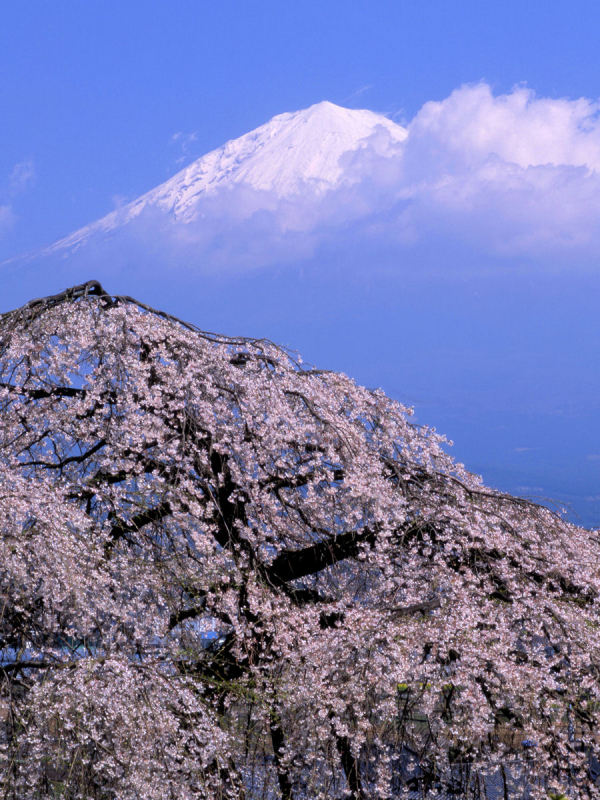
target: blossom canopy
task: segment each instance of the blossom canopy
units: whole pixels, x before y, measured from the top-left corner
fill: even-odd
[[[600,544],[597,534],[568,523],[546,508],[487,488],[445,452],[443,437],[412,422],[410,411],[381,392],[360,387],[343,374],[306,367],[295,355],[269,341],[213,335],[127,297],[111,295],[93,281],[0,315],[0,788],[6,798],[94,798],[105,800],[280,797],[285,800],[396,798],[406,789],[479,797],[498,779],[507,797],[565,792],[572,798],[599,797],[594,774],[600,713]]]

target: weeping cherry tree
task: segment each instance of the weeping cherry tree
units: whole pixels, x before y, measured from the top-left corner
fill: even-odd
[[[571,525],[546,508],[487,488],[447,454],[442,437],[412,421],[410,411],[381,392],[363,388],[343,374],[306,367],[291,353],[269,341],[213,335],[128,297],[111,295],[94,280],[0,316],[0,795],[8,800],[57,798],[111,800],[259,800],[391,799],[416,790],[423,796],[485,797],[499,784],[503,798],[520,797],[525,785],[531,797],[598,798],[594,772],[600,717],[600,544],[597,533]]]

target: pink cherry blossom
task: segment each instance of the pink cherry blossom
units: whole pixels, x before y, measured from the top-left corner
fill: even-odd
[[[545,507],[489,489],[447,454],[443,437],[412,422],[410,409],[337,373],[308,368],[292,353],[268,341],[214,335],[90,282],[0,316],[0,790],[9,799],[142,800],[244,798],[392,800],[413,786],[430,798],[454,789],[462,798],[479,797],[498,779],[507,798],[564,792],[571,798],[599,798],[591,769],[600,723],[600,541],[597,533],[571,525]]]

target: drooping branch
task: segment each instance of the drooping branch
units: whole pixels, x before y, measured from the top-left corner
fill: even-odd
[[[372,529],[367,527],[361,530],[347,532],[316,543],[300,550],[287,550],[280,553],[269,566],[266,571],[269,580],[275,585],[312,575],[343,560],[357,556],[363,543],[373,544],[377,533]]]
[[[145,510],[135,515],[127,522],[120,520],[113,525],[110,532],[110,541],[115,542],[130,533],[138,533],[146,524],[154,522],[158,522],[169,516],[172,512],[170,502],[166,501],[156,506]]]
[[[356,558],[363,544],[373,545],[377,537],[377,527],[367,527],[359,530],[346,532],[327,538],[301,549],[281,551],[265,571],[268,579],[275,585],[296,580],[318,572],[341,561],[352,558]],[[394,540],[401,544],[409,542],[412,537],[426,531],[431,533],[436,530],[428,523],[417,523],[411,522],[395,532]]]
[[[54,386],[48,389],[21,387],[15,385],[7,382],[0,382],[0,388],[8,389],[9,392],[22,395],[34,400],[56,397],[83,397],[86,393],[85,389],[76,387]]]
[[[70,464],[78,464],[82,463],[103,448],[106,444],[106,439],[101,439],[86,451],[76,456],[69,456],[58,461],[34,460],[21,463],[21,466],[42,466],[51,469],[62,469]]]

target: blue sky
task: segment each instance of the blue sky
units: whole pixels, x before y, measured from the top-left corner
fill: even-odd
[[[131,292],[214,330],[270,336],[300,349],[313,362],[348,373],[416,406],[418,418],[451,436],[457,456],[493,484],[517,492],[568,502],[586,524],[600,526],[599,328],[596,309],[600,295],[600,234],[596,213],[600,197],[595,168],[600,150],[596,102],[600,96],[597,45],[600,10],[595,2],[352,2],[94,2],[28,2],[4,7],[0,43],[0,260],[46,245],[164,181],[187,162],[279,114],[327,99],[341,105],[383,111],[402,124],[425,119],[423,105],[437,100],[445,126],[460,135],[474,86],[486,87],[475,104],[490,111],[480,125],[498,133],[493,147],[500,151],[512,130],[519,138],[503,161],[511,164],[521,142],[541,148],[539,113],[565,122],[547,147],[565,151],[559,171],[544,172],[542,156],[518,195],[506,171],[489,194],[479,181],[472,212],[442,218],[439,204],[425,203],[427,247],[393,253],[402,266],[383,275],[371,269],[368,244],[355,247],[350,271],[348,252],[335,237],[312,260],[293,271],[271,269],[201,280],[159,281],[156,265],[111,279],[109,290]],[[457,187],[467,185],[477,171],[469,159],[474,139],[450,146],[450,138],[432,140],[424,125],[429,148],[422,160],[442,152]],[[21,303],[52,286],[52,276],[29,269],[0,285],[2,307]],[[518,111],[500,121],[501,96],[515,99],[524,86],[532,90],[527,113]],[[423,266],[440,262],[452,266],[441,274]]]

